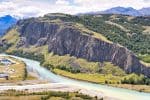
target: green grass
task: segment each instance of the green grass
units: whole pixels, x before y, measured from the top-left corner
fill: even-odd
[[[106,62],[105,61],[104,66],[99,69],[99,73],[106,74],[104,75],[110,74],[116,76],[125,76],[126,74],[122,69],[117,66],[116,66],[109,62]]]
[[[137,57],[141,58],[139,59],[147,63],[150,63],[150,55],[140,55]]]
[[[103,84],[107,82],[106,81],[109,83],[120,83],[121,79],[122,78],[118,76],[114,76],[110,74],[107,75],[95,73],[94,74],[84,73],[79,73],[73,74],[73,73],[58,69],[54,69],[53,72],[60,75],[71,78],[79,80],[87,81],[97,83]]]

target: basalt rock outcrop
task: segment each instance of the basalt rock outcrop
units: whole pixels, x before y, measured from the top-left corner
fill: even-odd
[[[89,61],[102,62],[106,61],[111,62],[115,65],[117,65],[128,73],[130,73],[134,72],[139,74],[141,73],[149,77],[150,77],[150,67],[147,67],[140,63],[140,62],[136,56],[130,51],[126,48],[117,44],[108,42],[93,36],[91,31],[86,31],[85,33],[84,29],[79,29],[77,26],[76,28],[73,22],[55,21],[57,20],[53,21],[47,19],[41,18],[31,18],[33,19],[28,19],[19,21],[17,24],[17,30],[20,34],[19,33],[20,38],[21,38],[19,43],[18,41],[18,47],[33,45],[38,46],[48,45],[48,51],[58,55],[64,55],[69,54],[70,56],[74,56],[78,58],[83,58],[89,60]]]

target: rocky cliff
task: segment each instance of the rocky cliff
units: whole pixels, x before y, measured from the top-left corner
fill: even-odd
[[[81,25],[79,25],[76,23],[70,22],[66,22],[61,20],[55,19],[53,20],[48,18],[42,17],[44,18],[34,18],[30,19],[22,20],[17,23],[17,31],[19,32],[20,40],[17,44],[18,48],[23,46],[26,47],[33,45],[38,46],[48,45],[48,51],[58,55],[64,55],[69,54],[70,56],[74,56],[78,58],[82,58],[86,59],[90,61],[98,62],[102,62],[106,61],[111,62],[115,65],[117,65],[128,73],[130,73],[134,72],[139,74],[140,73],[150,77],[150,67],[147,67],[141,64],[137,57],[130,51],[124,47],[109,41],[104,37],[99,34],[89,30],[85,28]],[[50,18],[54,17],[56,16],[50,16]]]

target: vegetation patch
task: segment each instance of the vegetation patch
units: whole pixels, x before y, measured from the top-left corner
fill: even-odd
[[[106,83],[111,83],[109,84],[113,83],[112,84],[116,83],[120,83],[121,79],[122,78],[118,76],[114,76],[110,74],[111,75],[97,74],[99,73],[92,74],[80,73],[76,73],[76,74],[62,70],[58,69],[54,69],[53,72],[60,75],[71,78],[79,80],[87,81],[97,83],[103,84]]]
[[[104,100],[102,99],[103,98],[99,99],[96,97],[91,97],[87,95],[82,94],[78,92],[57,92],[53,91],[43,92],[37,92],[29,93],[26,91],[20,91],[12,90],[8,90],[6,91],[1,93],[0,95],[0,99],[5,99],[9,100],[13,98],[16,98],[13,100],[20,100],[21,97],[22,99],[27,98],[29,100]]]
[[[147,63],[150,63],[150,55],[140,55],[137,57],[141,58],[139,59]]]

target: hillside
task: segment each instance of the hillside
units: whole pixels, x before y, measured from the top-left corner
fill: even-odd
[[[129,39],[128,34],[132,33],[137,26],[131,26],[135,28],[124,27],[121,23],[118,23],[110,19],[114,16],[110,15],[82,16],[74,16],[62,14],[48,14],[43,17],[26,19],[18,21],[17,25],[6,34],[2,39],[0,44],[4,47],[6,47],[7,52],[16,53],[14,54],[19,54],[18,50],[24,51],[20,53],[24,53],[26,52],[40,54],[44,55],[45,61],[42,63],[51,64],[53,63],[48,60],[50,60],[48,56],[53,52],[52,56],[56,59],[55,55],[58,55],[57,59],[61,58],[60,57],[68,55],[69,60],[66,60],[67,65],[69,65],[72,69],[76,69],[79,71],[87,72],[85,69],[89,68],[83,68],[82,64],[78,63],[74,63],[71,59],[72,56],[75,57],[75,62],[77,58],[84,59],[92,63],[97,62],[101,63],[97,66],[97,71],[101,66],[105,66],[104,62],[111,62],[113,66],[118,66],[127,73],[133,73],[143,74],[150,77],[150,69],[142,64],[140,62],[136,56],[131,51],[124,47],[118,44],[117,43],[117,38],[123,40],[118,43],[124,43],[123,39],[120,38],[124,36],[126,40]],[[139,33],[136,29],[137,35],[145,36],[145,34]],[[128,18],[128,16],[123,16],[123,18]],[[144,23],[147,27],[149,23]],[[131,23],[134,19],[130,19]],[[107,30],[102,29],[104,28],[108,28]],[[142,40],[147,43],[148,41]],[[109,41],[113,39],[113,42]],[[64,63],[59,65],[62,66]],[[142,31],[139,29],[140,33]],[[148,36],[145,38],[149,38]],[[113,36],[114,33],[114,38]]]

